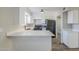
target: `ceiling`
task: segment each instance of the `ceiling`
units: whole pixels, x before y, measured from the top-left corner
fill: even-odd
[[[43,11],[45,12],[46,11],[50,12],[49,11],[55,12],[56,11],[62,11],[63,7],[29,7],[29,9],[30,9],[32,13],[40,13],[41,9],[45,10]]]
[[[28,7],[31,12],[32,16],[32,18],[36,19],[35,18],[37,19],[38,17],[39,19],[44,18],[49,18],[47,19],[51,18],[49,19],[55,19],[57,15],[61,14],[63,11],[75,9],[79,9],[79,7]],[[45,13],[40,13],[41,11],[42,8],[44,12]]]

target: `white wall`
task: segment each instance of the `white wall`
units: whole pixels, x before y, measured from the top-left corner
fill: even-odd
[[[35,19],[49,19],[56,20],[55,17],[56,19],[57,11],[46,11],[43,13],[32,13],[32,18]]]
[[[33,13],[32,15],[32,19],[42,19],[40,12],[39,14],[37,13]]]
[[[6,32],[12,31],[12,30],[16,29],[19,25],[19,8],[15,7],[2,7],[4,8],[0,7],[0,28],[4,30]]]
[[[56,20],[57,12],[58,11],[46,11],[45,16],[46,19],[49,19]]]
[[[10,40],[9,41],[7,37],[6,39],[5,33],[7,32],[10,32],[16,30],[19,26],[19,8],[17,7],[2,7],[4,8],[0,7],[0,29],[4,30],[2,31],[4,32],[0,32],[0,50],[10,50],[12,48],[11,44],[12,44]]]
[[[20,19],[19,24],[22,25],[24,24],[24,20],[25,12],[25,8],[19,8],[19,21]]]

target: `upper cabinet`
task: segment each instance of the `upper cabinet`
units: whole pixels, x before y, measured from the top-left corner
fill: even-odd
[[[68,11],[68,24],[75,24],[79,23],[79,16],[78,18],[79,14],[79,10],[70,10],[72,11]]]

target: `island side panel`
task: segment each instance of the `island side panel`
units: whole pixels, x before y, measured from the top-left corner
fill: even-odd
[[[23,36],[25,37],[13,37],[11,38],[13,45],[13,50],[18,51],[50,51],[52,48],[52,41],[51,43],[52,39],[51,36],[25,36],[27,37]]]

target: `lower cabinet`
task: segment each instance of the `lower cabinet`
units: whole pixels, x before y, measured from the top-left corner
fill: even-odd
[[[63,39],[63,43],[68,46],[68,32],[67,31],[63,31],[63,36],[62,34],[63,38],[61,39]]]
[[[68,39],[69,43],[68,47],[69,45],[69,48],[79,48],[79,41],[78,36],[78,32],[75,32],[71,31],[70,33],[69,31]]]
[[[70,48],[79,48],[79,43],[78,32],[68,31],[63,31],[63,43]]]

